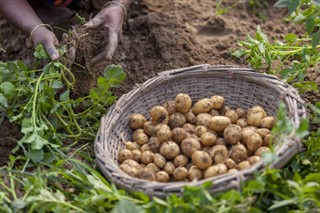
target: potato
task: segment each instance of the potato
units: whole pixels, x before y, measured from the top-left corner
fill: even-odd
[[[219,167],[215,165],[214,165],[212,166],[211,166],[204,171],[204,177],[205,179],[211,177],[218,176],[220,174],[219,171]]]
[[[240,126],[234,124],[230,124],[232,125],[227,126],[224,131],[223,134],[225,140],[228,145],[232,145],[236,144],[241,141],[242,137],[242,130]]]
[[[229,158],[223,163],[228,167],[226,168],[231,169],[236,168],[237,165],[236,164],[234,160],[230,158]]]
[[[209,122],[209,120],[213,117],[210,114],[206,113],[201,113],[197,115],[196,118],[196,125],[199,126],[206,126],[204,127],[208,128]]]
[[[135,113],[133,114],[131,114],[129,118],[129,125],[131,129],[139,129],[143,128],[145,121],[146,123],[146,117],[145,119],[144,115]]]
[[[185,123],[182,128],[188,133],[193,134],[195,134],[195,126],[189,123]]]
[[[175,169],[173,173],[173,176],[176,181],[180,181],[185,180],[188,176],[188,170],[184,167],[179,167]]]
[[[269,147],[271,142],[272,142],[273,138],[271,134],[268,134],[264,137],[263,142],[263,146],[265,146]]]
[[[169,141],[165,142],[161,145],[160,150],[160,154],[164,156],[167,160],[170,160],[174,158],[179,155],[180,151],[180,147],[174,142],[172,141]]]
[[[238,164],[239,169],[242,170],[250,168],[251,166],[250,162],[247,160],[243,161]]]
[[[154,155],[154,159],[153,163],[159,168],[163,168],[165,166],[166,162],[165,156],[164,158],[161,154],[157,153],[155,153]]]
[[[186,131],[182,128],[176,128],[174,129],[173,129],[171,133],[171,137],[172,141],[176,142],[177,144],[181,144],[182,141],[187,138],[188,135]]]
[[[220,137],[218,137],[216,141],[216,145],[222,145],[227,146],[227,144],[224,138]]]
[[[191,109],[192,105],[192,101],[191,97],[187,94],[180,94],[182,93],[178,94],[175,98],[175,102],[176,110],[179,112],[183,113],[187,113]]]
[[[119,167],[122,171],[129,175],[133,177],[138,177],[141,171],[140,169],[129,166],[131,165],[125,164],[121,164]]]
[[[121,164],[125,165],[126,164],[133,168],[135,168],[140,169],[141,167],[139,163],[132,159],[128,159],[126,160]]]
[[[195,124],[196,122],[196,115],[191,111],[188,112],[183,115],[186,117],[187,122],[191,124]]]
[[[213,109],[219,110],[220,109],[224,106],[225,101],[224,97],[217,95],[215,95],[210,98],[212,105]]]
[[[245,118],[241,118],[237,120],[236,124],[240,126],[242,128],[247,127],[248,126],[247,119]]]
[[[266,116],[268,117],[263,118],[260,124],[260,125],[262,128],[266,128],[271,130],[273,126],[275,123],[275,118],[271,116]]]
[[[171,137],[172,134],[170,129],[168,128],[162,128],[158,130],[156,134],[156,136],[160,144],[166,141],[169,141]]]
[[[263,108],[259,106],[256,106],[249,109],[248,108],[247,116],[247,120],[248,124],[254,126],[259,127],[263,118],[265,118],[267,115]]]
[[[125,144],[126,148],[132,151],[133,150],[139,150],[140,149],[140,145],[136,142],[127,141],[126,143],[125,141]]]
[[[166,124],[157,124],[159,125],[155,125],[154,128],[154,134],[155,136],[160,129],[165,129],[170,131],[171,130],[169,126]]]
[[[163,171],[160,171],[156,173],[156,181],[165,183],[169,181],[169,174],[167,172]]]
[[[151,120],[153,124],[158,124],[163,122],[168,118],[168,114],[167,109],[162,106],[153,106],[149,111],[150,117],[151,115]]]
[[[152,170],[156,173],[160,171],[160,170],[154,163],[150,163],[148,164],[147,164],[145,168],[151,169]]]
[[[140,149],[141,152],[147,151],[151,151],[151,147],[150,149],[148,142],[147,144],[142,145]]]
[[[211,116],[219,116],[220,114],[218,110],[214,109],[212,109],[210,113]]]
[[[183,154],[179,154],[181,155],[176,156],[173,161],[173,162],[175,166],[176,167],[180,167],[178,166],[185,167],[189,162],[188,156],[187,158],[184,154]]]
[[[225,131],[224,130],[227,126],[231,124],[231,120],[228,118],[224,116],[214,116],[216,117],[212,117],[209,119],[208,128],[209,129],[219,132]]]
[[[228,170],[226,165],[222,163],[219,163],[215,165],[217,166],[219,170],[218,169],[219,174],[223,174],[227,173],[227,169]]]
[[[248,141],[246,143],[247,149],[252,152],[254,152],[259,148],[262,146],[262,140],[261,136],[257,133],[254,133],[248,137]]]
[[[211,156],[207,153],[203,151],[195,151],[192,155],[192,163],[198,168],[202,170],[204,170],[206,169],[212,165],[212,160]]]
[[[234,173],[238,172],[238,170],[234,168],[232,169],[230,169],[226,172],[229,173]]]
[[[200,114],[201,113],[207,113],[211,111],[212,109],[212,104],[211,99],[207,98],[204,98],[200,100],[195,103],[192,108],[192,112],[196,115]]]
[[[228,151],[227,147],[223,145],[217,145],[213,146],[210,152],[211,153],[209,153],[212,158],[214,163],[221,163],[225,161],[228,157],[229,154]]]
[[[145,133],[143,129],[137,129],[133,132],[132,139],[134,141],[136,141],[138,137],[138,135],[142,134],[146,134]]]
[[[150,163],[153,163],[154,159],[154,153],[153,153],[150,151],[144,151],[143,153],[142,151],[141,158],[141,162],[146,165]]]
[[[255,133],[255,130],[249,126],[247,127],[242,128],[242,142],[245,146],[246,145],[249,137],[254,133]]]
[[[238,115],[239,118],[242,119],[240,118],[245,118],[246,116],[246,110],[240,107],[241,108],[238,108],[235,110]]]
[[[225,106],[219,110],[219,114],[222,116],[225,116],[226,112],[232,109],[231,108],[230,106]]]
[[[196,126],[195,128],[195,132],[198,137],[201,137],[202,134],[206,132],[207,132],[207,128],[204,126]]]
[[[133,155],[131,150],[127,149],[123,149],[119,151],[118,156],[118,161],[121,163],[128,159],[133,159]]]
[[[248,160],[250,163],[252,165],[260,161],[261,159],[261,157],[257,156],[252,156],[248,158]]]
[[[151,181],[155,181],[156,180],[156,176],[154,171],[152,169],[144,168],[140,171],[139,176],[139,178]]]
[[[237,163],[241,162],[242,161],[247,159],[247,150],[245,146],[241,144],[236,144],[238,145],[235,145],[231,148],[230,153],[230,158],[232,159]]]
[[[148,121],[144,123],[143,129],[145,133],[149,136],[153,136],[154,135],[154,131],[155,125],[150,121]]]
[[[235,124],[239,118],[238,113],[237,115],[236,111],[232,110],[228,110],[225,114],[225,116],[229,118],[232,124]]]
[[[202,134],[201,137],[201,144],[204,146],[211,146],[215,144],[217,139],[217,136],[211,132],[206,132]]]
[[[148,145],[149,149],[147,149],[155,153],[160,151],[159,150],[161,144],[158,139],[157,137],[153,136],[151,137],[150,138],[148,142]]]
[[[188,171],[188,177],[190,181],[196,180],[198,181],[203,179],[203,171],[198,168],[195,166],[191,166]]]
[[[162,169],[170,175],[173,175],[173,173],[176,167],[174,166],[173,162],[169,161],[168,160],[165,164],[164,168]]]
[[[163,103],[163,107],[167,110],[169,116],[174,113],[177,112],[176,109],[175,101],[169,101],[164,104]]]
[[[210,154],[210,152],[212,148],[212,146],[206,146],[208,147],[203,147],[202,151],[206,152],[206,153]]]
[[[193,153],[197,150],[200,150],[201,149],[201,145],[199,141],[193,138],[187,138],[183,140],[181,144],[181,149],[182,153],[186,155],[187,157],[191,157]]]
[[[271,132],[269,129],[265,128],[260,128],[256,130],[256,134],[257,132],[261,137],[263,141],[264,139],[265,138],[267,134],[268,136]]]
[[[132,155],[133,155],[132,159],[139,163],[141,161],[141,157],[142,153],[140,150],[132,150]]]
[[[182,127],[187,121],[184,115],[181,113],[176,112],[171,115],[170,115],[168,123],[169,127],[172,129],[179,127]]]
[[[263,156],[261,155],[265,152],[270,152],[271,151],[269,147],[263,146],[259,148],[255,151],[255,155],[261,157]]]

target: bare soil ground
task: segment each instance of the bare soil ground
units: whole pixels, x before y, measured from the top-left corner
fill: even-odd
[[[128,76],[122,86],[114,92],[119,96],[131,90],[135,84],[142,83],[162,71],[199,64],[235,64],[241,66],[247,66],[244,62],[234,58],[229,54],[238,47],[238,41],[245,40],[248,34],[254,36],[258,24],[271,40],[280,39],[288,33],[302,34],[304,30],[300,27],[283,21],[287,11],[277,9],[272,7],[275,1],[261,1],[261,6],[249,6],[248,2],[243,1],[226,13],[220,16],[216,15],[216,1],[208,0],[138,0],[133,2],[129,11],[129,17],[124,27],[122,40],[112,61],[103,64],[120,64]],[[12,26],[5,20],[0,18],[0,44],[6,53],[0,51],[0,61],[15,60],[19,59],[30,64],[34,59],[33,54],[34,50],[27,36]],[[0,125],[0,166],[6,163],[12,148],[16,146],[16,141],[21,135],[18,127],[6,121]],[[77,77],[77,93],[84,94],[95,84],[95,79],[90,74],[78,73],[74,70]],[[72,20],[60,26],[65,29],[76,23],[78,19],[74,18]],[[95,11],[81,11],[80,14],[88,19]],[[224,7],[232,5],[237,1],[225,1]]]

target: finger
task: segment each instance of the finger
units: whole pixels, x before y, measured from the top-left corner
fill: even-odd
[[[97,27],[103,23],[103,19],[97,16],[95,17],[83,25],[88,28],[93,28]]]
[[[50,59],[54,61],[59,59],[59,54],[53,43],[49,42],[48,43],[44,43],[43,45],[50,57]]]
[[[109,43],[106,50],[107,50],[106,58],[110,60],[114,54],[116,49],[118,45],[118,33],[115,31],[111,31],[110,29],[109,38]]]
[[[96,56],[91,59],[90,62],[90,63],[94,65],[95,64],[96,64],[104,60],[105,60],[106,56],[105,58],[107,51],[107,49],[105,49],[105,50]]]

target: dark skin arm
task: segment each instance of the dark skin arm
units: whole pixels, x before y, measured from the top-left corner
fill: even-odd
[[[10,22],[18,28],[25,32],[25,33],[30,34],[33,29],[40,24],[42,24],[42,22],[36,14],[30,5],[27,0],[13,0],[15,1],[10,0],[8,1],[0,0],[0,13]],[[50,56],[51,60],[58,60],[59,55],[55,47],[58,43],[58,41],[54,33],[49,30],[43,25],[35,30],[32,37],[32,41],[34,45],[41,43],[45,48]]]

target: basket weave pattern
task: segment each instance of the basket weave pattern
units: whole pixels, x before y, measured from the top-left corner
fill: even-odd
[[[183,186],[200,186],[206,181],[213,181],[213,186],[209,191],[213,193],[226,190],[239,188],[240,181],[249,179],[253,177],[253,172],[264,168],[263,162],[257,163],[248,169],[240,171],[236,173],[222,175],[195,182],[176,182],[162,183],[146,181],[141,179],[134,178],[121,171],[118,164],[117,159],[118,152],[125,146],[123,142],[131,140],[132,132],[128,125],[128,119],[130,114],[135,113],[141,113],[148,119],[150,118],[148,111],[153,105],[161,105],[170,100],[174,100],[175,96],[179,93],[185,93],[189,94],[194,102],[202,98],[206,98],[216,95],[222,95],[225,99],[225,104],[233,108],[242,107],[246,109],[256,105],[263,107],[269,115],[276,116],[279,102],[284,102],[287,107],[287,114],[293,121],[295,127],[298,127],[302,118],[306,117],[306,112],[304,107],[304,103],[295,89],[289,85],[270,75],[258,73],[251,69],[242,68],[230,66],[216,66],[204,64],[196,66],[162,72],[157,76],[136,87],[131,91],[123,96],[110,108],[108,112],[101,120],[101,125],[95,141],[96,162],[98,167],[109,181],[114,183],[119,187],[123,188],[129,191],[141,191],[153,196],[164,197],[172,193],[180,194],[183,190]],[[271,166],[278,169],[285,164],[296,154],[301,151],[302,145],[299,139],[293,139],[285,142],[275,150],[278,157],[276,161]]]

